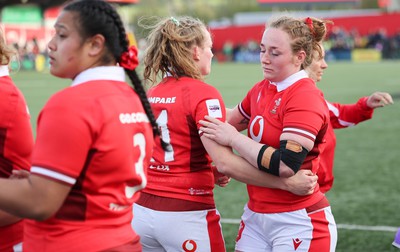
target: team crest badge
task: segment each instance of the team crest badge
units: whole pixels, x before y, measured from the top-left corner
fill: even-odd
[[[278,107],[279,107],[281,102],[281,98],[277,98],[279,99],[275,100],[275,104],[274,108],[270,111],[272,114],[276,114],[276,111]]]

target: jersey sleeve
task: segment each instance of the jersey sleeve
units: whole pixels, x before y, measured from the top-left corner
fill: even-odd
[[[207,85],[204,89],[203,87],[201,93],[197,98],[195,104],[196,107],[194,116],[196,124],[198,130],[200,127],[199,120],[203,120],[206,115],[216,118],[224,122],[226,121],[226,108],[223,100],[221,95],[217,89],[211,86]]]
[[[315,88],[307,88],[306,85],[300,84],[297,88],[292,91],[288,100],[283,121],[283,133],[292,133],[304,136],[315,142],[315,140],[318,133],[327,121],[328,113],[324,98],[322,92]]]
[[[242,115],[242,116],[248,120],[250,120],[251,116],[251,111],[252,97],[254,97],[254,93],[256,93],[260,84],[261,83],[257,83],[257,84],[253,86],[253,88],[249,90],[247,94],[244,98],[239,104],[238,107],[239,111]]]
[[[368,107],[366,103],[368,97],[363,97],[358,100],[358,102],[354,104],[349,104],[331,103],[327,101],[326,102],[328,106],[330,115],[330,123],[334,129],[350,127],[355,125],[363,121],[371,119],[373,114],[373,109]]]
[[[89,111],[82,107],[76,106],[68,106],[69,103],[63,102],[51,101],[41,112],[38,119],[37,139],[33,155],[32,165],[33,165],[31,172],[43,176],[69,184],[74,184],[81,171],[84,166],[92,141],[92,137],[95,133],[91,128],[90,118],[92,118],[94,111]]]
[[[0,77],[0,83],[1,87],[0,94],[0,177],[9,177],[13,169],[22,169],[29,170],[31,165],[31,155],[33,150],[34,140],[30,121],[30,117],[27,105],[24,97],[22,93],[13,82],[9,75]]]

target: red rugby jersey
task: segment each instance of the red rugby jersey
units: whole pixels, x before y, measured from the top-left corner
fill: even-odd
[[[353,126],[361,122],[372,118],[373,113],[373,109],[367,106],[366,102],[369,97],[364,97],[359,99],[357,103],[353,104],[349,104],[331,103],[327,101],[326,102],[328,106],[330,115],[330,122],[326,134],[326,147],[320,154],[320,167],[317,173],[318,177],[318,181],[320,188],[321,192],[325,193],[331,189],[333,184],[334,178],[333,170],[334,162],[334,155],[336,144],[336,137],[334,131],[336,129],[344,128]]]
[[[30,122],[30,117],[25,99],[22,93],[15,85],[9,75],[8,66],[0,66],[0,178],[9,178],[13,169],[21,169],[30,170],[31,156],[33,148],[34,140]],[[23,232],[23,221],[18,222],[10,225],[0,227],[0,251],[9,251],[16,244],[22,242]]]
[[[301,135],[314,141],[314,147],[308,154],[305,160],[301,166],[301,169],[308,169],[316,173],[319,167],[319,153],[324,147],[324,137],[329,121],[329,116],[327,107],[322,92],[318,89],[313,81],[307,77],[304,71],[300,71],[278,84],[279,92],[277,90],[275,84],[271,83],[267,80],[263,80],[255,85],[239,105],[239,110],[245,117],[249,119],[248,136],[258,142],[263,143],[278,149],[279,148],[280,136],[283,132],[288,132]],[[272,213],[292,211],[304,208],[312,205],[316,203],[324,197],[317,186],[313,194],[306,196],[298,196],[283,190],[248,185],[249,202],[248,205],[251,210],[262,213]]]
[[[145,169],[148,165],[153,146],[153,136],[151,127],[137,94],[133,90],[124,80],[124,70],[118,67],[100,67],[85,71],[76,78],[74,85],[63,90],[52,96],[41,112],[38,121],[37,139],[33,157],[31,172],[71,186],[71,190],[62,206],[54,216],[43,222],[28,220],[25,228],[24,251],[100,251],[118,246],[139,238],[131,228],[132,206],[138,196],[138,192],[146,183]]]
[[[155,147],[148,171],[148,185],[143,192],[159,196],[207,204],[214,205],[213,193],[214,183],[214,178],[210,158],[201,142],[198,121],[203,120],[206,114],[224,121],[226,120],[226,115],[225,106],[221,96],[217,89],[201,81],[186,77],[176,79],[172,77],[167,77],[159,84],[149,90],[148,94],[151,105],[161,129],[163,139],[171,144],[172,152],[167,152],[162,149],[158,141],[155,142]]]

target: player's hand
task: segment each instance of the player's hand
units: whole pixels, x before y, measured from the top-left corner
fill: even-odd
[[[286,190],[292,192],[293,194],[300,195],[308,195],[313,193],[316,185],[317,185],[318,176],[313,174],[310,170],[299,170],[296,174],[286,179],[285,178],[285,183],[287,186]]]
[[[210,139],[215,141],[220,144],[226,146],[231,146],[232,141],[233,137],[236,134],[240,134],[233,126],[228,123],[221,122],[221,121],[215,118],[209,116],[205,116],[205,120],[200,120],[199,122],[202,126],[200,127],[200,131],[203,131],[203,135]]]
[[[29,172],[29,171],[24,170],[20,169],[22,170],[12,170],[12,173],[10,177],[8,178],[13,179],[23,179],[28,178],[30,173]]]
[[[367,106],[373,109],[380,107],[383,107],[390,104],[393,104],[393,100],[390,94],[385,92],[375,92],[369,96],[366,102]]]
[[[221,187],[226,187],[230,181],[231,179],[230,177],[224,174],[219,172],[215,166],[213,166],[213,173],[216,186],[217,185]]]
[[[232,179],[228,176],[224,175],[222,176],[214,179],[217,179],[215,180],[215,184],[221,187],[226,187],[229,183],[231,180]]]

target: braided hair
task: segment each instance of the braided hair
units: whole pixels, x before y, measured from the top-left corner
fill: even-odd
[[[104,55],[101,60],[105,62],[115,61],[120,63],[120,59],[123,53],[128,51],[129,44],[124,25],[118,13],[112,5],[102,0],[78,0],[70,3],[64,7],[64,11],[70,11],[77,14],[78,29],[80,34],[83,39],[91,37],[97,34],[101,34],[105,39],[105,43],[110,53]],[[138,75],[135,70],[131,70],[124,68],[125,71],[131,81],[134,90],[138,95],[147,116],[152,126],[154,136],[155,135],[160,136],[160,131],[150,105],[144,88]],[[167,149],[168,145],[160,138],[163,149]]]

